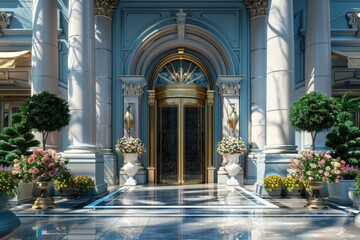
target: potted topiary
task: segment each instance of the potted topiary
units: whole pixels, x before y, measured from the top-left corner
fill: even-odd
[[[353,123],[353,114],[349,111],[358,111],[360,108],[360,98],[349,98],[348,93],[345,93],[342,97],[337,99],[341,106],[341,110],[336,119],[337,120],[331,132],[327,136],[326,146],[331,147],[334,151],[330,154],[335,158],[339,157],[345,161],[347,165],[345,166],[341,181],[338,183],[327,183],[329,195],[328,200],[343,205],[349,205],[353,203],[348,196],[347,188],[354,187],[356,177],[358,173],[360,165],[360,129]]]
[[[60,131],[64,127],[68,125],[71,117],[68,103],[64,100],[48,92],[41,92],[30,97],[25,101],[21,107],[21,110],[25,119],[26,124],[32,128],[38,131],[42,134],[42,140],[43,150],[45,150],[46,142],[49,132]]]
[[[312,149],[315,150],[315,141],[317,133],[332,127],[336,121],[336,117],[340,111],[340,104],[333,98],[329,97],[324,94],[317,92],[312,92],[307,94],[300,98],[291,105],[289,117],[290,117],[290,123],[296,130],[301,131],[309,132],[311,134],[312,142]]]

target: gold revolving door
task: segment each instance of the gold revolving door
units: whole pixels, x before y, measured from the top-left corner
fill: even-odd
[[[200,60],[193,56],[184,52],[184,49],[178,49],[178,53],[169,55],[159,62],[152,74],[150,85],[152,89],[147,91],[148,95],[149,117],[149,153],[148,178],[148,183],[168,183],[173,184],[210,183],[214,183],[214,169],[213,156],[214,152],[213,131],[213,120],[214,90],[208,90],[213,85],[208,72],[203,64]]]
[[[206,88],[200,86],[183,84],[177,84],[175,85],[168,85],[155,89],[157,102],[157,137],[156,141],[157,149],[156,153],[157,163],[157,179],[159,183],[169,183],[182,184],[201,183],[205,183],[205,168],[206,164],[205,157],[206,153],[205,148],[205,139],[206,135],[205,128],[205,106]]]

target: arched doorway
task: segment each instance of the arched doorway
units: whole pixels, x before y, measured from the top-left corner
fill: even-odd
[[[185,53],[182,49],[179,52],[168,56],[159,63],[153,72],[151,85],[153,89],[148,91],[149,101],[149,132],[150,136],[149,140],[149,182],[158,183],[183,184],[213,182],[213,160],[212,156],[213,148],[213,99],[214,91],[209,89],[209,75],[204,65],[195,57]]]

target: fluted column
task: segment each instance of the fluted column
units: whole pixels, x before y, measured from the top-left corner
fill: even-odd
[[[250,64],[251,92],[251,125],[250,146],[251,148],[248,156],[246,184],[252,184],[256,181],[257,171],[256,162],[265,145],[266,121],[266,67],[267,45],[267,36],[266,32],[267,26],[268,0],[248,0],[244,2],[249,12],[250,18]]]
[[[95,62],[94,17],[94,0],[69,0],[69,7],[68,44],[69,48],[68,61],[68,99],[70,108],[71,118],[69,129],[69,141],[70,145],[63,155],[69,160],[69,167],[75,176],[82,175],[88,175],[95,179],[95,187],[98,194],[104,193],[107,189],[107,185],[104,181],[104,157],[98,154],[96,146],[96,126],[95,115],[96,117],[95,104],[96,95],[95,92]]]
[[[78,149],[81,151],[88,150],[93,151],[96,149],[95,130],[95,83],[94,38],[94,0],[69,0],[69,20],[68,39],[69,49],[68,64],[69,72],[68,76],[69,80],[68,99],[72,117],[69,127],[69,135],[70,149]]]
[[[294,145],[295,141],[295,133],[289,122],[289,109],[293,100],[294,86],[294,49],[293,26],[293,1],[283,0],[271,0],[269,5],[269,9],[267,33],[267,73],[266,96],[266,144],[265,148],[267,153],[285,153],[294,152],[296,148]]]
[[[325,93],[328,96],[332,96],[331,61],[331,45],[330,22],[330,0],[315,0],[317,1],[307,0],[306,23],[305,54],[305,94],[313,91]],[[317,150],[325,149],[326,133],[318,133],[315,144]],[[311,144],[312,142],[310,134],[306,133],[305,136],[305,148],[311,148]]]
[[[32,81],[31,94],[33,95],[45,91],[58,95],[58,52],[57,16],[57,0],[34,0],[33,2],[32,29],[33,27],[32,36]],[[58,133],[53,132],[49,134],[47,141],[46,148],[58,149]],[[36,138],[41,142],[42,138],[40,133],[35,133]]]
[[[119,171],[116,157],[112,150],[112,128],[112,48],[112,15],[116,6],[117,0],[95,0],[95,51],[95,74],[96,96],[96,145],[98,148],[99,154],[101,154],[104,159],[105,175],[105,180],[108,184],[113,185],[119,184]]]

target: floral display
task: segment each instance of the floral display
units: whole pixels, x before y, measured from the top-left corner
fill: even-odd
[[[138,138],[127,137],[123,137],[119,139],[118,139],[117,143],[115,147],[116,151],[121,154],[128,153],[136,153],[140,155],[141,154],[145,153],[146,151],[145,147],[142,141]]]
[[[282,180],[283,188],[287,190],[288,192],[292,192],[295,189],[300,189],[304,188],[304,184],[300,183],[298,180],[291,176],[287,176],[289,177],[284,177]]]
[[[53,150],[41,150],[35,149],[30,156],[23,156],[19,159],[14,159],[14,165],[13,174],[18,176],[19,179],[25,182],[38,181],[49,181],[58,177],[66,168],[67,160],[62,160],[58,154]]]
[[[62,174],[58,176],[55,182],[55,187],[59,190],[70,188],[74,188],[75,186],[75,178],[73,177],[68,169],[66,169]]]
[[[360,195],[360,173],[355,179],[355,193],[356,195]]]
[[[355,179],[358,174],[359,176],[360,172],[360,171],[357,166],[347,165],[345,165],[342,170],[343,170],[342,177],[344,179]]]
[[[301,182],[308,181],[320,181],[335,182],[339,182],[343,173],[343,167],[346,165],[345,161],[338,158],[333,158],[330,154],[330,152],[320,153],[322,152],[317,153],[313,151],[309,152],[306,151],[299,154],[297,158],[291,160],[290,168],[293,170],[294,177]]]
[[[280,176],[273,175],[265,178],[264,179],[264,187],[266,191],[270,192],[275,189],[281,189],[283,188],[283,184],[282,179]]]
[[[0,192],[6,192],[6,194],[10,197],[15,197],[17,192],[16,192],[18,184],[18,180],[17,177],[12,174],[12,169],[8,167],[6,167],[0,166]]]
[[[88,176],[79,176],[75,178],[75,188],[78,193],[88,193],[94,190],[95,188],[95,183],[94,179]]]
[[[220,155],[227,154],[232,154],[237,153],[244,154],[246,151],[246,147],[244,142],[241,137],[237,138],[230,136],[226,136],[228,137],[224,137],[219,143],[218,141],[217,151]]]

